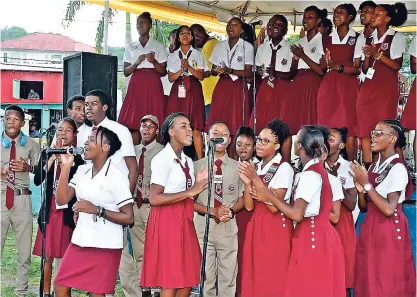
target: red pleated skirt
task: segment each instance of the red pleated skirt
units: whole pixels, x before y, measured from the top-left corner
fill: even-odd
[[[317,124],[317,97],[321,81],[321,77],[309,68],[308,70],[298,70],[297,74],[289,87],[291,91],[287,96],[281,97],[280,112],[280,119],[288,124],[292,135],[296,135],[303,125],[313,125]]]
[[[54,283],[55,285],[73,288],[91,293],[102,294],[112,294],[114,293],[121,256],[122,249],[115,249],[93,248],[81,247],[71,243],[68,248],[62,261]]]
[[[368,201],[367,208],[367,213],[361,226],[356,249],[355,284],[354,289],[355,297],[391,297],[395,296],[408,297],[412,297],[416,296],[416,275],[410,236],[408,228],[408,222],[402,210],[402,205],[399,203],[393,217],[385,217],[377,208],[374,203]]]
[[[166,101],[160,76],[154,68],[142,68],[136,70],[132,76],[128,85],[127,93],[120,111],[118,122],[131,130],[140,130],[140,120],[145,115],[151,114],[156,116],[161,124],[165,118]]]
[[[284,288],[290,256],[291,242],[293,223],[280,212],[272,213],[264,203],[255,201],[255,206],[252,217],[247,226],[243,252],[242,277],[242,297],[252,297],[256,296],[269,297],[282,297],[284,293]]]
[[[357,92],[359,83],[359,81],[355,75],[348,74],[331,71],[324,76],[319,88],[317,100],[317,124],[326,126],[330,128],[335,127],[344,127],[348,128],[348,136],[354,136],[357,129],[356,102],[358,94]]]
[[[296,225],[292,242],[292,250],[286,280],[284,297],[346,297],[345,274],[343,249],[337,232],[331,224],[328,217],[323,216],[319,219],[305,218]]]
[[[221,76],[213,92],[212,101],[209,115],[207,121],[206,128],[206,132],[212,124],[217,121],[223,121],[230,129],[232,135],[235,135],[239,127],[243,125],[248,125],[251,112],[249,103],[250,99],[250,95],[246,83],[244,87],[242,78],[234,81],[228,76]],[[243,113],[243,92],[245,93],[244,114]]]
[[[237,256],[238,262],[238,271],[236,283],[236,290],[238,294],[241,293],[242,275],[243,250],[243,249],[245,238],[248,222],[249,222],[252,216],[253,212],[250,212],[245,209],[244,209],[236,215],[236,221],[238,228],[238,258]]]
[[[346,288],[354,288],[354,277],[355,261],[356,239],[356,235],[355,226],[352,213],[342,204],[340,212],[340,216],[338,224],[335,225],[335,229],[336,229],[339,235],[343,249],[345,262],[345,268]]]
[[[45,253],[45,257],[58,258],[63,258],[64,255],[71,241],[73,230],[68,226],[64,225],[63,218],[63,210],[57,210],[55,207],[55,199],[52,199],[53,207],[51,207],[49,218],[49,222],[46,224]],[[39,227],[36,238],[33,250],[33,254],[38,256],[42,256],[42,233]]]
[[[258,132],[265,128],[270,121],[280,116],[280,107],[282,99],[280,98],[286,98],[292,90],[290,87],[292,84],[291,82],[286,80],[276,79],[274,81],[275,86],[273,88],[268,85],[268,80],[267,78],[263,80],[259,90],[257,94],[256,107],[256,128]],[[253,128],[254,126],[254,111],[252,113],[249,124]]]
[[[204,129],[205,121],[205,111],[204,98],[200,81],[194,78],[190,78],[190,89],[186,91],[186,98],[178,98],[178,86],[182,84],[179,79],[173,84],[170,95],[167,102],[166,113],[167,116],[174,112],[182,112],[187,115],[190,120],[191,124],[194,129],[202,131]]]
[[[194,211],[194,201],[191,199],[186,199],[176,203],[164,206],[155,206],[151,208],[145,235],[144,254],[140,285],[143,287],[161,287],[166,289],[185,288],[194,287],[199,283],[200,277],[201,253],[193,221]]]
[[[415,79],[410,90],[409,94],[403,115],[402,114],[401,122],[404,128],[410,130],[416,130],[416,81]]]

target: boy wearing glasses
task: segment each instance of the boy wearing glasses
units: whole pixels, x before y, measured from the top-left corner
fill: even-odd
[[[239,177],[239,175],[236,161],[228,157],[226,150],[231,141],[230,131],[228,127],[224,122],[219,121],[212,124],[209,130],[208,138],[224,138],[223,143],[216,144],[213,169],[214,173],[212,188],[212,198],[210,204],[210,223],[208,243],[206,267],[205,271],[206,275],[206,280],[204,288],[204,296],[211,297],[216,297],[216,277],[218,285],[218,296],[227,297],[234,297],[236,290],[236,280],[238,268],[237,262],[238,242],[238,229],[235,218],[235,214],[243,209],[243,183]],[[201,249],[203,248],[203,242],[205,226],[205,218],[208,193],[207,189],[199,194],[193,208],[197,214],[194,219],[195,226]],[[208,169],[208,157],[195,162],[195,172]]]

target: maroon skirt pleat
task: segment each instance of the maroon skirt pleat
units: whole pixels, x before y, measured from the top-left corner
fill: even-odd
[[[416,81],[415,79],[410,90],[404,112],[401,119],[401,122],[404,128],[410,130],[416,130]]]

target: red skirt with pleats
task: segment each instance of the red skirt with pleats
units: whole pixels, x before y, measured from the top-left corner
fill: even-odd
[[[416,130],[416,81],[415,79],[410,90],[404,112],[401,119],[401,122],[404,128],[410,130]]]
[[[245,238],[248,222],[249,222],[252,216],[253,212],[250,212],[245,209],[244,209],[236,215],[236,221],[238,228],[238,271],[236,283],[237,283],[236,288],[237,293],[241,293],[242,275],[243,250],[243,249]]]

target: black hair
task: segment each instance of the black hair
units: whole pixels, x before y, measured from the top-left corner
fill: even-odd
[[[11,110],[12,111],[17,111],[20,115],[21,120],[24,121],[25,119],[25,115],[23,110],[20,106],[16,105],[9,105],[5,110],[5,116],[7,112],[7,111]]]
[[[305,150],[307,156],[311,158],[321,158],[326,151],[326,146],[323,134],[320,129],[316,126],[312,126],[308,125],[310,126],[305,126],[301,129],[298,141]]]
[[[219,120],[220,121],[216,121],[211,124],[208,130],[208,133],[210,133],[210,132],[215,125],[217,124],[221,124],[225,125],[228,128],[230,135],[231,133],[229,126],[223,121]]]
[[[345,127],[340,128],[334,127],[331,129],[334,130],[338,132],[339,133],[341,138],[341,142],[345,144],[345,146],[341,151],[340,153],[345,160],[348,160],[348,155],[346,146],[347,140],[348,129]]]
[[[345,3],[337,6],[338,7],[347,11],[348,16],[351,15],[352,15],[352,19],[349,22],[349,24],[353,22],[355,19],[357,15],[357,11],[354,5],[350,3]]]
[[[378,4],[380,5],[377,5],[382,7],[387,11],[387,15],[391,18],[390,23],[389,21],[388,26],[396,26],[396,27],[400,26],[406,22],[408,16],[408,12],[406,7],[404,3],[398,2],[394,4],[393,5],[389,4]]]
[[[73,107],[73,102],[77,101],[81,101],[85,102],[85,97],[81,95],[77,95],[73,96],[69,99],[68,100],[66,105],[67,109],[72,109]]]
[[[106,105],[108,106],[106,113],[106,115],[110,114],[110,112],[111,108],[109,95],[105,92],[99,89],[95,89],[88,92],[85,97],[91,96],[95,96],[98,97],[100,102],[103,106]]]
[[[378,5],[375,2],[371,1],[365,1],[361,3],[359,7],[359,11],[361,11],[365,8],[363,7],[369,6],[373,8],[374,8]]]
[[[180,41],[180,37],[179,36],[182,29],[187,29],[191,32],[192,38],[190,44],[194,49],[195,47],[195,38],[193,30],[191,30],[191,28],[185,25],[181,25],[177,30],[175,40],[175,50],[177,50],[179,49],[181,45]]]
[[[404,148],[406,145],[406,141],[403,127],[402,126],[400,121],[396,120],[384,120],[380,122],[390,127],[393,131],[395,136],[397,137],[397,141],[395,145],[396,148]]]
[[[317,17],[321,19],[322,21],[327,18],[328,13],[327,9],[320,9],[316,6],[312,5],[314,6],[310,6],[305,9],[304,12],[310,11],[314,11],[316,13]]]
[[[75,121],[71,118],[69,117],[65,117],[59,122],[66,122],[70,124],[72,126],[74,134],[75,133],[77,133],[77,129]],[[59,123],[58,124],[59,126]]]
[[[236,139],[240,136],[245,136],[252,139],[255,145],[256,140],[255,139],[256,137],[254,131],[251,127],[247,126],[240,126],[236,133]]]
[[[271,19],[274,18],[279,19],[283,24],[284,22],[284,24],[286,28],[284,36],[285,34],[286,36],[288,29],[288,21],[286,17],[284,15],[280,14],[276,14],[274,15],[273,15]]]
[[[190,28],[191,29],[193,30],[194,28],[201,32],[205,34],[207,34],[207,33],[204,27],[200,24],[196,24],[198,23],[191,25]]]
[[[176,35],[178,31],[178,29],[173,29],[169,34],[169,36],[174,35]]]
[[[277,118],[275,118],[267,124],[266,129],[270,129],[277,139],[279,144],[280,144],[280,148],[277,150],[280,152],[283,145],[283,144],[290,135],[289,126],[284,122]]]
[[[143,18],[149,21],[149,22],[152,26],[152,21],[151,14],[148,12],[143,12],[142,14],[138,16],[138,20],[139,18]]]
[[[324,141],[324,145],[327,151],[327,154],[330,150],[330,145],[328,141],[330,136],[330,130],[325,126],[317,125],[316,128],[322,133]]]
[[[330,19],[326,18],[324,20],[323,18],[321,24],[327,29],[328,33],[328,34],[332,33],[333,29],[333,25]]]
[[[161,141],[164,146],[168,143],[170,142],[170,140],[169,129],[173,127],[174,121],[177,117],[184,117],[188,118],[184,113],[180,112],[174,112],[167,116],[161,128]]]
[[[103,145],[103,137],[105,137],[107,141],[107,142],[110,146],[108,157],[110,157],[121,148],[122,144],[118,137],[116,133],[111,130],[106,128],[107,127],[100,126],[97,130],[96,135],[100,134],[101,132],[101,142]],[[96,138],[96,144],[97,142],[97,137]]]
[[[249,43],[253,45],[254,45],[254,39],[256,39],[256,34],[253,29],[253,27],[248,24],[242,22],[242,26],[243,32],[240,37]]]

